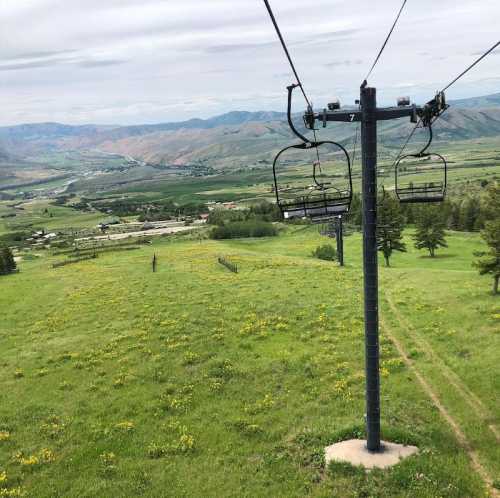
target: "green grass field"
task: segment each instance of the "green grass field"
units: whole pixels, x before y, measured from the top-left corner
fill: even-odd
[[[101,221],[106,219],[107,215],[99,212],[86,212],[80,211],[63,206],[55,206],[48,200],[33,200],[22,203],[23,210],[18,210],[6,207],[13,202],[6,202],[0,203],[0,215],[11,213],[15,213],[16,217],[6,218],[0,218],[0,234],[20,230],[30,230],[43,228],[48,231],[66,228],[93,228]]]
[[[270,189],[273,182],[272,168],[270,164],[265,167],[206,177],[147,181],[115,190],[128,195],[144,193],[159,198],[167,196],[181,203],[195,199],[200,201],[215,200],[227,201],[232,200],[254,200],[260,198],[275,198]],[[454,142],[436,142],[429,151],[442,154],[448,162],[448,190],[458,195],[462,195],[465,185],[468,192],[479,190],[481,181],[500,178],[500,150],[497,137]],[[290,164],[282,170],[278,168],[282,173],[282,181],[290,184],[310,182],[307,177],[311,175],[312,162],[309,154],[296,154],[282,157],[286,160],[306,161],[304,164]],[[388,191],[394,187],[394,160],[400,149],[400,144],[396,147],[379,147],[379,182],[384,184]],[[417,175],[403,175],[400,180],[404,183],[411,181],[422,182],[442,181],[443,177],[441,169],[424,169]],[[352,167],[353,177],[353,187],[356,192],[360,192],[360,158],[359,153]],[[347,171],[345,161],[339,156],[334,171],[342,175]],[[419,143],[408,147],[406,153],[418,152],[424,145]],[[339,180],[340,186],[344,186],[345,180]],[[353,146],[348,142],[347,147]]]
[[[477,235],[451,234],[448,247],[433,260],[408,246],[410,252],[393,257],[393,268],[381,268],[382,427],[384,439],[416,444],[421,452],[388,471],[365,472],[345,465],[324,466],[323,446],[346,438],[363,436],[364,384],[361,243],[358,233],[346,238],[346,269],[309,257],[312,250],[325,240],[314,227],[290,227],[277,238],[220,242],[162,238],[139,251],[100,255],[98,259],[52,270],[53,257],[43,255],[20,262],[21,273],[0,278],[0,351],[2,390],[0,394],[0,496],[59,497],[345,497],[487,497],[487,480],[499,482],[500,458],[498,449],[499,377],[500,301],[489,293],[490,281],[471,268],[472,252],[482,246]],[[416,378],[415,370],[423,376],[466,440],[462,442]],[[220,254],[237,263],[241,273],[231,273],[215,262]],[[413,363],[411,368],[405,363],[389,337],[397,338]],[[158,273],[152,274],[150,265],[153,252],[158,256]],[[487,478],[475,470],[471,457],[476,457]]]

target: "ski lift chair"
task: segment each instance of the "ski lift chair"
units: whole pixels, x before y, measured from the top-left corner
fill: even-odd
[[[286,148],[279,152],[274,161],[273,171],[277,203],[284,219],[288,220],[296,218],[309,218],[315,223],[322,223],[330,220],[334,217],[344,214],[349,211],[352,199],[352,180],[350,158],[344,147],[334,142],[317,142],[317,143],[293,145]],[[347,167],[348,185],[342,188],[334,187],[331,176],[327,177],[321,170],[320,162],[314,162],[312,166],[312,174],[308,179],[308,183],[300,186],[284,188],[280,186],[278,167],[280,159],[288,152],[296,150],[308,150],[315,149],[319,157],[319,147],[331,145],[343,152],[346,159]],[[319,167],[321,175],[316,174]]]
[[[447,165],[446,161],[441,155],[433,153],[423,156],[415,155],[403,156],[397,163],[395,169],[395,191],[398,198],[401,203],[424,203],[441,202],[445,199],[447,183]],[[424,182],[409,182],[401,183],[402,171],[402,165],[408,157],[418,158],[422,157],[433,158],[437,158],[438,162],[438,166],[431,169],[427,168],[416,172],[417,175],[427,174],[430,172],[440,171],[441,177],[440,181]]]
[[[423,115],[421,117],[422,126],[428,129],[429,135],[428,141],[421,151],[416,154],[409,154],[402,157],[396,162],[395,169],[395,191],[398,198],[401,203],[428,203],[441,202],[445,199],[447,184],[447,163],[444,157],[439,154],[427,152],[433,140],[433,132],[432,125],[439,115],[447,109],[447,105],[443,92],[439,92],[434,99],[426,104]],[[437,161],[433,167],[419,168],[420,164],[416,163],[414,173],[418,176],[438,172],[441,178],[437,181],[427,182],[419,181],[415,182],[401,183],[404,161],[410,158],[420,160],[425,159],[429,161],[434,158]]]

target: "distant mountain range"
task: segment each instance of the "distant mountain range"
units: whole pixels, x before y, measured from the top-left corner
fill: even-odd
[[[495,107],[500,107],[500,93],[497,93],[489,95],[480,97],[476,97],[464,99],[454,100],[450,101],[451,105],[456,108],[475,109]]]
[[[27,124],[0,128],[0,162],[29,159],[36,162],[36,154],[47,151],[91,149],[128,156],[153,164],[182,167],[188,165],[202,165],[217,169],[238,168],[270,161],[277,150],[298,140],[290,133],[285,113],[275,112],[247,112],[235,111],[208,119],[192,119],[185,122],[130,126],[99,126],[93,125],[73,126],[56,123]],[[450,109],[442,117],[436,126],[436,139],[448,141],[500,136],[500,93],[486,96],[452,101]],[[405,138],[412,125],[406,119],[381,123],[379,131],[382,144],[397,145]],[[351,143],[356,125],[336,124],[318,132],[322,139],[334,139],[345,144]],[[297,116],[297,123],[300,128],[300,116]]]

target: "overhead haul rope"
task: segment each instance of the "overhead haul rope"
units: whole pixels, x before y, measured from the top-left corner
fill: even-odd
[[[392,26],[381,48],[378,53],[378,54],[369,71],[364,80],[366,82],[377,64],[390,38],[400,17],[405,6],[408,0],[404,0],[402,5]]]
[[[500,46],[500,41],[498,41],[478,58],[447,85],[442,89],[440,93],[444,92],[452,86],[482,60],[499,46]],[[401,158],[409,142],[413,136],[416,130],[422,122],[422,117],[419,120],[411,131],[408,137],[398,153],[391,168],[394,168],[399,159]],[[440,118],[441,114],[433,121],[434,122]]]
[[[445,87],[442,90],[442,92],[446,91],[449,88],[468,72],[470,70],[483,59],[493,51],[500,45],[500,41],[498,41],[489,49],[484,53],[474,62],[469,66],[453,80]]]
[[[270,17],[275,29],[284,51],[293,72],[296,78],[297,84],[300,88],[308,106],[311,106],[310,102],[304,89],[300,78],[294,64],[277,22],[269,2],[268,0],[264,0],[265,5],[268,11]]]
[[[306,102],[308,109],[312,111],[312,105],[306,93],[291,56],[278,24],[270,4],[268,0],[263,0],[273,24],[276,32],[286,56],[297,82],[296,86],[300,87],[302,93]],[[316,153],[319,170],[321,171],[321,164],[318,147],[316,147]],[[317,138],[316,131],[313,126],[312,130],[314,137],[314,144],[318,143]],[[301,136],[302,140],[306,137]],[[308,139],[307,141],[311,143]]]

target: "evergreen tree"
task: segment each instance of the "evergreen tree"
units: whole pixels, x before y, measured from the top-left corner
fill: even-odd
[[[361,195],[357,193],[354,193],[352,199],[351,205],[348,213],[345,220],[349,224],[359,228],[362,224],[362,206]]]
[[[456,203],[453,203],[453,204],[450,211],[449,223],[449,227],[453,230],[459,230],[461,227],[461,211],[460,204]]]
[[[3,247],[0,251],[0,259],[2,262],[0,265],[0,272],[5,274],[13,272],[17,266],[13,256],[12,252],[9,247]]]
[[[403,216],[400,210],[399,202],[395,198],[384,193],[383,197],[379,201],[378,210],[377,233],[377,249],[383,253],[387,268],[390,266],[390,258],[393,251],[406,252],[406,247],[402,240],[402,232],[404,228]]]
[[[427,248],[431,257],[435,257],[435,251],[440,247],[448,247],[445,238],[445,224],[439,207],[423,207],[419,213],[416,222],[416,232],[414,236],[415,242],[415,247],[419,249]]]
[[[485,227],[482,233],[482,236],[489,248],[488,252],[475,253],[482,258],[474,263],[481,275],[490,273],[493,277],[493,294],[498,294],[500,275],[500,185],[497,183],[488,188],[487,195],[485,199],[487,212],[486,214],[488,221],[485,222]]]
[[[7,262],[7,267],[9,272],[16,270],[17,266],[12,251],[7,246],[5,249],[5,255]]]
[[[407,210],[406,224],[414,224],[416,219],[416,206],[412,204],[406,204]]]
[[[479,199],[475,198],[469,198],[466,202],[464,208],[464,215],[463,230],[472,232],[476,228],[480,213]]]

